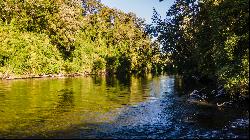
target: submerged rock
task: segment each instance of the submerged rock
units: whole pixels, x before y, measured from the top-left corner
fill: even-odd
[[[227,107],[232,106],[233,102],[234,101],[228,101],[230,102],[217,103],[215,104],[219,107]]]
[[[192,99],[203,101],[207,99],[207,96],[202,92],[204,89],[204,88],[200,90],[198,91],[199,90],[195,90],[189,94],[189,98]]]

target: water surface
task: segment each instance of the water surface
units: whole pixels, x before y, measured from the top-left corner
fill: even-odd
[[[215,106],[200,104],[195,104],[187,101],[187,91],[183,90],[182,86],[181,79],[175,76],[163,76],[155,77],[150,76],[142,78],[130,77],[125,78],[107,77],[86,77],[53,79],[28,79],[24,80],[0,81],[0,138],[117,138],[129,139],[134,138],[138,139],[151,138],[158,139],[169,138],[249,138],[248,128],[249,122],[248,111],[243,111],[239,109],[227,108],[222,109]]]

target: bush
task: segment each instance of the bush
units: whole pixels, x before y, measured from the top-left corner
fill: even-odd
[[[0,71],[1,73],[16,74],[43,74],[56,73],[60,73],[62,69],[62,59],[60,54],[56,46],[52,45],[48,36],[44,34],[40,34],[27,32],[21,32],[10,26],[1,26],[0,29],[0,58],[1,66]]]

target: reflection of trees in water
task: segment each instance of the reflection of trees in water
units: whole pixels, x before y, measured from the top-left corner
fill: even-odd
[[[106,96],[108,100],[120,105],[128,103],[130,96],[129,92],[130,93],[129,89],[130,85],[126,83],[126,81],[124,82],[122,78],[120,79],[116,78],[118,77],[114,75],[109,75],[105,77],[106,94]]]
[[[175,76],[174,81],[174,92],[179,95],[180,95],[180,96],[185,94],[184,91],[183,83],[183,79],[179,76]]]
[[[159,78],[159,77],[152,76],[152,80],[148,80],[151,81],[150,84],[150,96],[153,97],[159,97],[161,93],[161,82]]]
[[[6,100],[6,96],[1,90],[0,92],[0,100],[1,102]]]
[[[130,87],[131,85],[131,75],[126,74],[124,75],[117,75],[117,77],[116,77],[120,84],[123,85]]]
[[[106,86],[109,87],[114,87],[118,85],[128,87],[128,89],[131,85],[131,75],[115,75],[117,76],[111,75],[109,75],[105,77],[106,79]]]
[[[59,99],[57,103],[56,110],[58,112],[67,112],[71,110],[69,109],[72,109],[74,105],[74,95],[73,95],[74,93],[72,88],[68,89],[63,89],[59,91],[57,92],[59,92],[58,97],[59,95]],[[70,79],[66,79],[64,83],[65,87],[72,87],[73,85],[73,79],[69,78]]]
[[[148,88],[148,81],[147,77],[141,77],[141,87],[143,94],[142,92],[143,95],[147,93],[146,92]]]
[[[106,87],[108,90],[107,98],[112,101],[116,102],[120,104],[131,104],[145,100],[145,97],[149,96],[149,82],[148,77],[137,77],[130,75],[118,75],[114,76],[106,76]]]
[[[73,97],[74,92],[70,89],[65,89],[58,91],[62,94],[57,95],[59,96],[59,102],[58,100],[56,108],[57,112],[67,112],[74,107],[74,95]]]
[[[101,85],[103,80],[103,77],[99,76],[93,76],[92,79],[93,79],[93,83],[97,85]]]
[[[117,78],[116,80],[115,76],[111,75],[109,75],[105,77],[106,81],[106,86],[109,87],[115,87],[113,86],[117,85]]]

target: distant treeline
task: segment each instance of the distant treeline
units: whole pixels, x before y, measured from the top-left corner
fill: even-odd
[[[150,37],[146,33],[144,29],[145,25],[144,21],[131,13],[127,14],[117,10],[106,7],[96,0],[5,0],[0,0],[0,76],[13,75],[35,74],[78,73],[84,72],[93,73],[103,72],[124,74],[125,73],[134,73],[141,74],[150,72],[160,66],[160,52],[159,47],[153,45]]]

